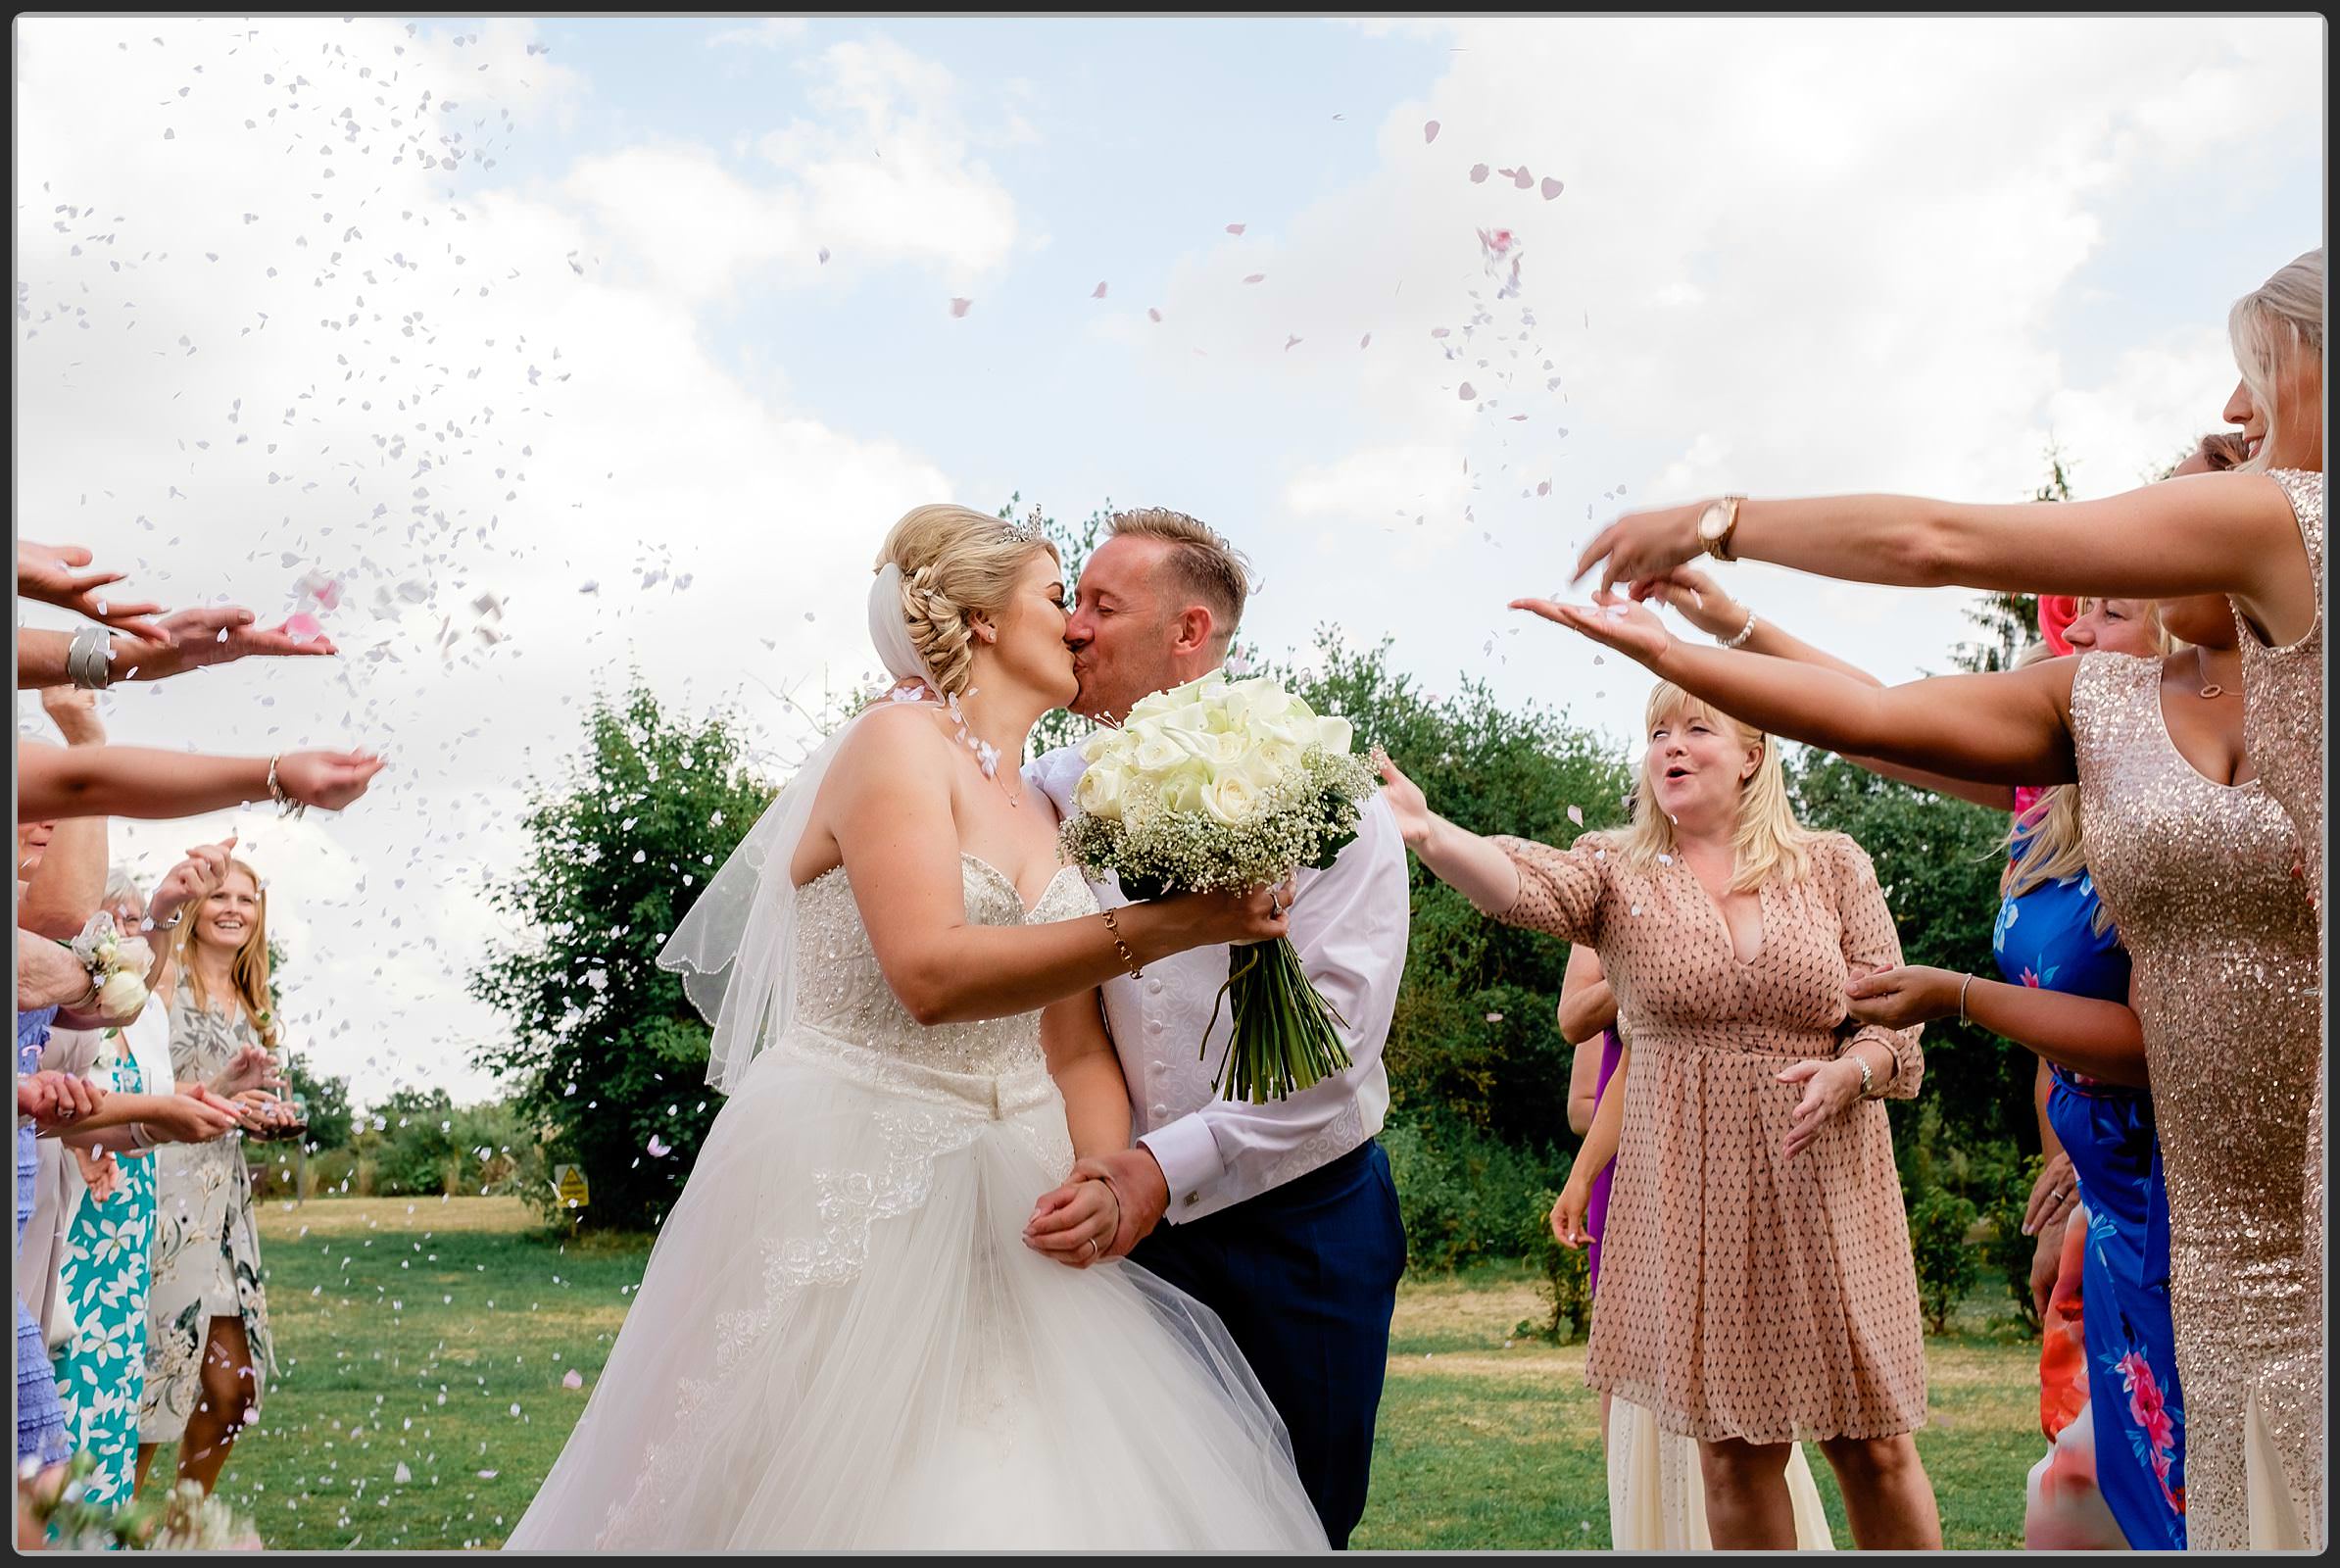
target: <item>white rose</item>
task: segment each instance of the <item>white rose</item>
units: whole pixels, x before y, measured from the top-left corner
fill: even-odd
[[[1149,730],[1139,737],[1129,763],[1139,773],[1147,775],[1158,774],[1175,767],[1189,753],[1166,732]]]
[[[135,1017],[142,1009],[149,994],[142,973],[120,972],[111,976],[101,985],[98,1001],[98,1010],[107,1017],[125,1021]]]
[[[1109,763],[1093,765],[1084,772],[1076,788],[1076,802],[1080,809],[1092,815],[1112,820],[1119,820],[1122,814],[1121,802],[1123,775],[1120,768]]]
[[[1159,786],[1159,798],[1164,808],[1172,812],[1191,813],[1204,808],[1204,794],[1211,782],[1207,773],[1199,764],[1192,764],[1163,779]]]
[[[1270,789],[1299,768],[1302,755],[1300,747],[1289,741],[1267,740],[1256,745],[1244,760],[1243,770],[1255,786],[1262,790]]]
[[[1202,793],[1200,808],[1214,820],[1227,825],[1237,825],[1248,819],[1259,804],[1259,791],[1241,771],[1231,771],[1217,776]]]

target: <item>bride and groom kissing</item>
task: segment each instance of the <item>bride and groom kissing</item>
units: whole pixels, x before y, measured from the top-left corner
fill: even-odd
[[[1332,864],[1250,894],[1176,894],[1136,904],[1058,859],[1058,820],[1071,812],[1084,762],[1071,747],[1011,769],[1035,721],[1058,707],[1103,721],[1222,665],[1250,589],[1245,561],[1204,523],[1166,510],[1117,514],[1068,600],[1056,550],[1033,527],[940,504],[913,509],[888,534],[870,594],[871,641],[897,684],[810,758],[694,903],[660,955],[713,1027],[707,1077],[727,1094],[576,1431],[506,1545],[533,1549],[1306,1549],[1344,1545],[1363,1510],[1404,1236],[1380,1131],[1389,1097],[1381,1057],[1407,950],[1405,847],[1378,797]],[[1213,1005],[1229,975],[1229,945],[1287,937],[1341,1023],[1346,1069],[1266,1104],[1218,1099],[1213,1074],[1229,1034]]]

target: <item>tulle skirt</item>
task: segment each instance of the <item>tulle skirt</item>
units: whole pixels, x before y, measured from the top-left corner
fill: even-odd
[[[1297,1479],[1284,1427],[1214,1312],[1126,1261],[1077,1271],[1033,1252],[1019,1239],[1036,1198],[1064,1179],[1072,1158],[1061,1097],[1038,1064],[1000,1077],[924,1068],[800,1027],[760,1057],[715,1122],[685,1191],[666,1222],[609,1359],[560,1460],[506,1544],[514,1549],[1323,1549],[1327,1540]]]
[[[1702,1551],[1714,1549],[1705,1511],[1701,1461],[1695,1440],[1663,1430],[1654,1413],[1623,1397],[1611,1396],[1607,1449],[1612,1549],[1623,1551]],[[1802,1443],[1791,1446],[1785,1470],[1795,1523],[1796,1550],[1831,1550],[1835,1545]]]

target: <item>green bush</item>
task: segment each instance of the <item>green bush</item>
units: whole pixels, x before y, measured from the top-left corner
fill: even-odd
[[[2042,1326],[2029,1284],[2037,1238],[2023,1234],[2022,1227],[2031,1190],[2043,1161],[2024,1157],[2010,1145],[1997,1145],[1973,1159],[1971,1168],[1980,1202],[1981,1216],[1991,1229],[1982,1249],[1987,1266],[2005,1282],[2019,1319],[2029,1333],[2037,1333]]]
[[[1407,1235],[1408,1266],[1416,1270],[1443,1271],[1474,1262],[1531,1257],[1521,1216],[1540,1200],[1548,1213],[1548,1193],[1564,1181],[1567,1158],[1546,1148],[1523,1148],[1505,1143],[1454,1117],[1432,1114],[1386,1126],[1381,1140],[1390,1161]]]
[[[1909,1221],[1921,1304],[1929,1332],[1938,1336],[1947,1332],[1948,1319],[1960,1300],[1974,1288],[1980,1276],[1980,1257],[1968,1237],[1978,1216],[1974,1203],[1940,1187],[1925,1192],[1910,1211]]]
[[[310,1156],[311,1191],[313,1196],[349,1196],[359,1193],[357,1178],[359,1158],[355,1151],[346,1147],[321,1150]]]
[[[1516,1337],[1541,1338],[1555,1344],[1572,1344],[1587,1337],[1591,1305],[1590,1277],[1586,1250],[1562,1245],[1551,1233],[1550,1214],[1559,1197],[1556,1189],[1540,1192],[1532,1210],[1522,1216],[1522,1244],[1544,1274],[1540,1290],[1552,1308],[1547,1321],[1524,1321],[1513,1330]]]

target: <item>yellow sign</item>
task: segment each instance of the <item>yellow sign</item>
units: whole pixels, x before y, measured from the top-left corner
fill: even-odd
[[[587,1206],[589,1202],[589,1193],[587,1181],[581,1169],[573,1165],[562,1164],[554,1167],[553,1179],[557,1194],[565,1207],[576,1208]]]

